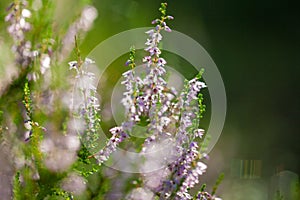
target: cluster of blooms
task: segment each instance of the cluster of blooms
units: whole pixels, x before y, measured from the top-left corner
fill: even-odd
[[[7,9],[7,11],[9,11],[8,15],[5,17],[5,21],[10,23],[10,25],[7,30],[15,42],[12,48],[13,50],[16,54],[16,59],[17,63],[24,67],[27,67],[31,62],[33,55],[31,49],[31,43],[30,41],[26,41],[25,34],[27,32],[31,29],[31,27],[30,23],[25,20],[31,17],[31,12],[26,8],[28,4],[29,3],[25,0],[21,0],[23,1],[17,1],[11,4]]]
[[[43,39],[41,46],[40,51],[38,51],[38,55],[40,55],[40,70],[41,74],[45,74],[46,71],[50,68],[52,52],[52,46],[54,45],[55,41],[56,40],[49,38],[51,39]]]
[[[143,151],[147,152],[147,146],[151,146],[157,139],[157,143],[162,138],[171,138],[172,134],[175,130],[175,124],[179,117],[178,103],[176,103],[176,99],[177,91],[173,88],[168,88],[163,76],[166,72],[165,68],[166,62],[164,58],[160,57],[161,52],[158,46],[162,38],[161,31],[165,30],[170,33],[171,29],[166,25],[166,21],[174,18],[163,14],[163,16],[159,19],[154,20],[153,23],[157,23],[156,28],[147,32],[149,38],[146,43],[147,47],[145,50],[150,54],[142,59],[146,64],[146,76],[142,79],[136,75],[134,70],[135,64],[134,58],[135,56],[135,50],[132,48],[130,52],[130,57],[126,64],[132,68],[123,74],[125,80],[121,83],[125,85],[126,91],[122,100],[123,105],[125,106],[127,119],[120,126],[110,129],[112,136],[108,141],[105,147],[99,152],[94,155],[98,160],[101,163],[107,160],[109,156],[113,153],[120,142],[129,137],[128,133],[131,131],[134,125],[143,120],[148,124],[148,131],[152,135],[145,140]],[[71,68],[75,68],[79,77],[84,72],[78,68],[78,62],[73,61],[69,63]],[[83,96],[88,97],[91,95],[86,92]],[[83,79],[87,83],[90,81]],[[166,12],[162,10],[162,13]],[[166,6],[166,4],[161,5]]]
[[[199,176],[203,174],[207,167],[200,159],[204,155],[200,155],[196,138],[203,138],[204,130],[199,128],[199,123],[201,108],[199,108],[199,92],[207,86],[200,80],[202,72],[195,78],[190,81],[186,81],[185,87],[179,96],[177,91],[173,88],[169,88],[166,82],[163,78],[166,72],[165,67],[166,63],[165,59],[161,57],[161,51],[159,48],[159,44],[162,39],[161,31],[165,31],[170,32],[171,30],[165,21],[174,17],[166,15],[166,4],[163,3],[160,9],[162,16],[160,19],[156,19],[152,22],[156,27],[146,32],[149,37],[146,43],[147,47],[145,50],[150,54],[142,59],[146,66],[146,75],[144,79],[135,76],[134,69],[129,70],[123,74],[125,78],[124,84],[127,90],[124,95],[123,103],[131,120],[138,122],[143,119],[148,122],[147,130],[150,135],[145,141],[142,151],[146,156],[150,149],[158,145],[162,140],[169,139],[170,144],[175,143],[175,152],[171,152],[175,158],[166,168],[158,171],[156,176],[155,172],[151,175],[156,177],[161,175],[160,184],[145,184],[145,190],[149,190],[160,197],[160,199],[190,199],[194,198],[187,192],[199,182]],[[129,59],[126,63],[132,64],[135,59]]]
[[[28,73],[27,78],[30,81],[36,81],[40,78],[40,74],[43,75],[44,75],[49,71],[51,64],[52,54],[53,50],[52,50],[54,43],[55,45],[55,40],[51,38],[46,38],[48,39],[43,39],[42,43],[39,44],[37,49],[32,51],[32,55],[31,59],[37,59],[39,64],[39,66],[38,71],[34,70],[30,73]]]
[[[201,162],[197,162],[195,168],[188,172],[188,173],[182,185],[177,193],[177,196],[181,198],[179,199],[190,199],[192,198],[188,192],[188,190],[194,187],[195,185],[199,183],[199,182],[198,178],[204,173],[207,166]]]
[[[24,68],[26,68],[32,65],[34,60],[37,59],[40,65],[39,68],[39,73],[34,71],[27,76],[28,80],[36,81],[39,77],[40,72],[43,76],[50,67],[52,52],[52,47],[55,42],[52,38],[43,39],[43,40],[38,46],[36,50],[32,47],[32,43],[28,40],[26,40],[26,32],[31,31],[31,24],[27,21],[32,15],[31,11],[28,8],[28,2],[25,0],[20,1],[16,1],[10,5],[7,9],[9,12],[5,18],[5,21],[10,23],[10,26],[8,28],[8,32],[11,36],[15,44],[12,47],[13,52],[16,54],[16,62]]]
[[[168,178],[162,181],[154,188],[145,188],[144,190],[148,191],[147,195],[152,196],[150,191],[157,194],[163,199],[167,199],[175,196],[176,199],[192,199],[187,191],[198,183],[198,176],[205,172],[206,165],[199,161],[199,153],[197,149],[197,143],[192,141],[197,137],[202,137],[204,131],[198,128],[193,121],[196,117],[194,113],[195,111],[192,102],[198,99],[198,93],[206,85],[197,78],[190,81],[178,99],[177,98],[177,91],[173,88],[168,88],[166,81],[162,78],[166,72],[164,67],[166,64],[166,60],[160,57],[161,52],[158,46],[162,38],[161,31],[164,30],[168,32],[172,30],[166,24],[166,20],[174,18],[165,14],[165,10],[166,4],[162,4],[162,18],[152,21],[157,24],[155,29],[145,32],[150,36],[146,43],[147,47],[145,50],[150,54],[142,59],[146,64],[146,75],[144,79],[136,76],[134,71],[135,63],[134,57],[136,52],[131,48],[129,60],[125,63],[132,68],[122,75],[125,79],[122,83],[126,89],[122,102],[126,110],[126,121],[119,126],[110,129],[112,136],[108,141],[103,149],[94,155],[100,164],[107,160],[116,149],[120,143],[130,136],[127,133],[131,131],[133,126],[144,119],[148,124],[148,132],[152,135],[144,142],[143,152],[147,152],[150,147],[155,143],[159,142],[160,138],[171,138],[175,131],[175,140],[177,149],[176,156],[179,157],[164,170],[170,173],[164,177]],[[70,62],[71,68],[75,68],[79,77],[85,72],[79,69],[77,62]],[[84,113],[91,113],[85,104]],[[84,91],[84,97],[90,97],[90,93]],[[188,145],[188,149],[184,148],[183,144]],[[177,123],[179,127],[174,126]],[[132,193],[131,196],[137,196]]]
[[[75,109],[80,119],[84,119],[85,123],[85,128],[84,134],[80,137],[86,149],[93,153],[97,149],[97,145],[99,137],[100,120],[99,111],[100,111],[98,98],[96,96],[97,93],[94,81],[96,76],[87,68],[95,62],[87,57],[84,62],[79,59],[79,61],[73,61],[69,62],[70,70],[74,69],[76,72],[77,87],[80,94],[73,97]],[[92,155],[97,159],[99,165],[108,160],[109,156],[115,151],[119,143],[125,140],[124,139],[128,137],[127,133],[124,131],[129,128],[127,128],[129,123],[124,123],[119,127],[115,127],[110,129],[112,136],[107,142],[104,148]]]
[[[100,164],[104,162],[105,161],[107,161],[110,156],[116,149],[118,145],[128,137],[127,133],[121,128],[123,127],[115,127],[109,130],[112,134],[112,136],[108,141],[105,147],[96,154],[95,156]]]
[[[121,83],[125,86],[127,92],[124,92],[124,97],[122,100],[123,105],[124,105],[127,118],[128,122],[133,122],[128,125],[130,125],[136,122],[140,121],[139,113],[143,112],[143,107],[138,107],[135,103],[135,99],[137,95],[140,91],[139,88],[141,88],[143,84],[143,82],[140,77],[136,77],[134,69],[135,65],[135,49],[132,47],[130,50],[130,54],[129,59],[126,63],[127,66],[131,67],[131,69],[122,74],[125,80]]]
[[[182,151],[184,146],[187,146],[183,144],[188,144],[189,142],[193,140],[197,137],[201,138],[204,133],[204,129],[197,129],[199,120],[197,113],[199,112],[199,107],[196,106],[192,103],[198,99],[198,95],[201,89],[206,87],[205,83],[201,82],[199,78],[195,78],[186,83],[184,89],[180,95],[179,104],[180,109],[181,107],[181,113],[180,124],[178,132],[176,136],[176,141],[178,149],[178,151]]]
[[[77,88],[80,94],[73,97],[76,113],[80,119],[83,119],[85,123],[85,129],[84,133],[81,138],[83,141],[87,149],[92,150],[97,147],[95,145],[99,137],[98,131],[100,126],[100,118],[99,113],[100,109],[99,102],[98,98],[96,97],[97,91],[94,83],[95,77],[94,73],[88,71],[88,67],[92,67],[90,66],[95,62],[87,57],[84,61],[78,60],[80,61],[73,61],[69,62],[70,70],[76,70],[76,74]]]
[[[187,176],[190,172],[191,166],[194,161],[199,157],[198,146],[196,142],[192,142],[187,150],[174,162],[169,164],[168,169],[171,173],[170,177],[169,179],[162,182],[162,183],[156,192],[160,194],[166,198],[168,198],[172,196],[176,191],[183,181],[187,181]],[[177,194],[179,197],[183,198],[182,192],[178,191]],[[185,192],[184,193],[186,197],[189,194]],[[186,186],[190,186],[187,182]],[[183,183],[181,187],[185,186],[184,185]]]
[[[123,131],[130,132],[135,124],[144,121],[146,124],[150,122],[148,130],[151,134],[151,136],[145,140],[143,152],[146,152],[146,146],[158,139],[163,138],[157,136],[171,136],[171,131],[163,131],[164,128],[171,124],[171,120],[168,116],[167,110],[171,110],[175,111],[174,107],[176,106],[172,101],[175,97],[177,93],[174,88],[167,88],[167,84],[163,77],[166,72],[165,68],[166,62],[164,58],[160,57],[161,52],[158,46],[162,38],[161,31],[164,30],[170,33],[171,29],[166,25],[166,21],[174,18],[171,16],[167,16],[164,14],[162,18],[154,20],[152,23],[157,24],[155,28],[146,32],[149,36],[146,43],[147,47],[145,50],[150,54],[142,59],[146,66],[146,75],[143,79],[135,75],[134,66],[135,68],[135,50],[132,48],[130,52],[130,57],[126,64],[126,65],[132,68],[123,74],[125,80],[121,83],[125,85],[126,91],[122,100],[124,106],[126,111],[127,121],[122,124]]]

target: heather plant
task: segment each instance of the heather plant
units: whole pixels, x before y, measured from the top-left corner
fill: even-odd
[[[167,22],[175,18],[167,13],[167,3],[162,3],[159,9],[161,17],[152,21],[154,28],[146,32],[148,37],[145,46],[146,55],[142,58],[144,74],[139,74],[136,69],[138,64],[135,47],[129,49],[129,57],[125,64],[128,70],[122,74],[125,91],[120,102],[125,107],[124,120],[121,124],[109,129],[108,139],[101,134],[101,108],[97,88],[97,78],[92,69],[99,67],[92,59],[82,57],[79,45],[80,40],[91,27],[97,15],[97,10],[92,6],[86,6],[87,1],[82,1],[78,6],[82,11],[78,19],[71,24],[56,23],[54,13],[55,2],[46,0],[36,1],[15,0],[8,6],[6,20],[8,33],[12,39],[12,50],[14,57],[15,76],[5,82],[1,89],[0,138],[5,153],[12,158],[8,164],[11,168],[8,180],[12,182],[11,194],[14,199],[120,199],[217,199],[216,191],[223,177],[221,175],[210,193],[206,189],[206,185],[200,181],[208,166],[204,162],[207,157],[204,140],[205,132],[200,123],[205,111],[204,99],[201,91],[207,87],[202,79],[203,69],[192,80],[185,80],[183,88],[181,92],[168,84],[166,64],[161,47],[164,35],[172,31]],[[137,170],[135,174],[123,173],[106,166],[106,164],[118,161],[117,150],[122,148],[125,153],[134,150],[140,157],[134,160],[133,166],[125,166]],[[119,185],[122,191],[118,197],[113,194]],[[74,61],[69,61],[69,56],[73,51]],[[10,106],[6,107],[8,101]]]

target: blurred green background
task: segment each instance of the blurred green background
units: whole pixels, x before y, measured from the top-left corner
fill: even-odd
[[[300,170],[299,92],[300,42],[300,15],[297,3],[292,1],[251,0],[241,1],[232,0],[226,1],[204,0],[178,1],[168,1],[168,12],[176,18],[169,23],[170,27],[191,37],[200,43],[208,52],[216,63],[223,78],[227,95],[227,116],[224,129],[218,142],[210,155],[208,173],[204,179],[209,182],[214,182],[220,172],[225,172],[225,181],[223,193],[229,183],[236,181],[235,174],[240,174],[242,167],[236,167],[236,161],[253,160],[261,161],[261,172],[259,176],[266,186],[272,176],[281,170],[289,170],[299,174]],[[82,42],[81,46],[82,54],[87,55],[98,44],[113,35],[129,29],[141,27],[150,26],[150,22],[159,15],[158,8],[161,1],[155,0],[150,1],[142,0],[94,0],[93,4],[97,7],[99,16],[95,23],[93,28]],[[125,57],[119,63],[115,63],[115,72],[127,70],[120,64],[124,61]],[[1,18],[8,1],[0,1]],[[73,12],[71,4],[70,7],[58,8],[66,14]],[[178,63],[189,65],[178,58]],[[0,31],[4,34],[5,26]]]

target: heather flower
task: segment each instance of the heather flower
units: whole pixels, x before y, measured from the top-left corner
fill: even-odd
[[[180,121],[180,125],[179,130],[176,136],[179,148],[178,148],[180,152],[183,144],[188,143],[195,137],[200,137],[201,133],[201,130],[197,130],[194,129],[197,129],[197,124],[194,124],[198,121],[194,121],[200,117],[194,114],[199,112],[199,107],[196,106],[192,103],[196,100],[198,100],[198,95],[201,90],[201,89],[206,87],[205,83],[201,82],[198,77],[197,77],[186,83],[185,87],[180,96],[179,105],[181,107],[182,115]],[[194,130],[195,130],[192,134],[190,136],[190,130]]]
[[[199,161],[198,163],[197,161],[196,167],[190,171],[189,172],[186,176],[186,177],[179,190],[176,195],[180,197],[180,199],[191,199],[190,196],[187,195],[189,190],[195,186],[195,185],[199,183],[199,181],[198,177],[202,175],[205,171],[207,167],[205,164]]]
[[[12,3],[8,8],[9,13],[6,16],[4,20],[10,24],[7,29],[8,32],[13,39],[14,43],[15,42],[13,46],[12,45],[12,49],[16,54],[16,62],[22,66],[23,67],[28,67],[32,60],[33,54],[32,56],[31,47],[31,42],[26,40],[25,34],[31,29],[31,27],[30,23],[25,20],[28,20],[26,19],[31,17],[31,12],[26,8],[28,4],[28,2],[24,0]]]
[[[25,37],[24,33],[31,29],[31,27],[30,23],[26,21],[26,18],[30,18],[31,16],[31,12],[27,9],[26,8],[28,4],[28,2],[24,0],[19,2],[13,3],[9,6],[7,10],[10,11],[5,17],[5,21],[10,23],[10,27],[9,25],[8,30],[9,33],[16,42],[17,43],[21,41],[24,41]]]
[[[33,130],[26,130],[24,134],[24,140],[25,142],[29,141],[31,137],[33,132],[31,131]]]
[[[36,81],[40,78],[40,74],[45,75],[46,71],[50,68],[51,63],[52,45],[54,44],[54,40],[49,38],[50,39],[43,39],[43,41],[37,45],[38,49],[33,49],[31,41],[27,41],[26,36],[26,32],[31,31],[31,24],[26,20],[31,18],[32,14],[28,7],[28,2],[24,0],[22,1],[17,1],[11,4],[12,5],[8,8],[9,14],[5,17],[5,21],[11,23],[7,30],[13,39],[15,43],[12,47],[12,51],[16,54],[16,63],[25,68],[36,64],[32,62],[37,60],[40,65],[40,72],[32,70],[27,74],[27,78],[30,82],[31,80]]]
[[[163,199],[169,198],[174,194],[180,199],[191,199],[192,197],[188,192],[188,188],[192,188],[198,181],[198,176],[202,175],[206,169],[206,165],[199,161],[199,155],[197,142],[193,142],[195,137],[203,138],[204,130],[198,128],[195,122],[199,116],[196,114],[199,110],[195,109],[195,102],[198,98],[200,90],[207,86],[197,77],[186,83],[184,91],[180,94],[179,101],[174,101],[177,97],[177,91],[173,88],[168,88],[164,76],[166,72],[164,67],[167,63],[165,59],[161,57],[161,52],[158,45],[162,38],[161,31],[172,31],[166,24],[166,19],[173,19],[173,17],[163,14],[163,18],[154,20],[152,23],[156,24],[156,27],[146,32],[149,37],[144,45],[148,46],[144,49],[150,54],[143,58],[143,61],[146,65],[146,75],[144,79],[139,81],[134,72],[133,68],[123,74],[125,79],[122,83],[126,89],[122,102],[126,109],[126,113],[132,123],[123,123],[119,131],[121,132],[123,125],[132,127],[142,116],[148,118],[147,131],[151,134],[145,141],[142,150],[145,156],[145,162],[141,167],[144,172],[169,162],[168,168],[159,170],[157,174],[163,175],[155,181],[150,177],[157,177],[155,172],[144,176],[145,185],[156,193]],[[170,149],[169,155],[159,154],[155,152],[159,146],[165,142],[166,140],[171,146],[175,142],[175,148]],[[134,63],[129,59],[125,64],[128,66]],[[175,133],[175,141],[171,137]],[[112,140],[117,143],[120,140]],[[115,148],[116,144],[112,145],[109,145]],[[180,124],[177,128],[175,124]],[[130,131],[131,127],[126,130]],[[198,163],[194,166],[194,162]],[[105,154],[104,158],[108,157]]]
[[[116,149],[118,145],[128,137],[127,132],[126,134],[122,127],[115,127],[110,129],[112,136],[108,141],[103,149],[98,152],[95,156],[100,164],[104,162],[105,161],[107,161],[110,156]]]
[[[41,65],[41,69],[40,69],[42,74],[43,74],[47,71],[46,70],[50,68],[50,64],[51,60],[50,56],[47,54],[42,54],[40,59]]]
[[[125,113],[127,116],[127,122],[124,122],[123,126],[124,130],[131,131],[132,126],[137,122],[140,121],[141,112],[135,102],[139,93],[140,93],[140,88],[143,87],[143,80],[140,78],[135,76],[135,70],[134,72],[135,62],[135,49],[132,47],[130,50],[129,60],[126,62],[131,68],[131,69],[122,74],[125,80],[120,83],[125,86],[126,90],[127,91],[123,93],[124,96],[121,102],[122,102],[125,108]]]
[[[32,121],[30,120],[25,120],[24,123],[25,128],[28,130],[32,130]]]
[[[202,138],[203,136],[205,131],[202,129],[196,129],[194,132],[194,136],[197,137]]]
[[[152,60],[151,56],[145,56],[142,61],[145,62],[149,63],[147,64],[152,64]]]
[[[168,165],[168,170],[170,170],[171,175],[169,176],[170,178],[163,182],[161,186],[159,187],[157,192],[162,195],[167,194],[173,194],[187,176],[191,169],[191,166],[194,161],[198,158],[199,154],[198,150],[198,146],[196,142],[192,142],[188,149],[184,150],[184,151],[181,156],[178,157],[178,159]]]
[[[69,64],[69,69],[72,70],[72,69],[79,70],[77,68],[78,64],[77,66],[77,61],[71,61],[67,64]],[[78,71],[77,70],[77,72],[78,72]]]
[[[162,39],[161,31],[163,30],[162,26],[157,25],[155,29],[151,29],[145,33],[150,37],[147,39],[145,51],[146,51],[150,54],[144,57],[142,61],[146,63],[146,76],[143,80],[144,85],[143,87],[144,91],[140,97],[138,97],[138,104],[142,112],[151,119],[150,124],[149,130],[155,135],[145,140],[145,145],[149,144],[150,141],[154,141],[158,135],[165,134],[170,134],[164,132],[163,129],[164,125],[160,119],[163,117],[168,109],[169,108],[164,106],[170,104],[170,98],[163,92],[166,87],[166,82],[163,77],[167,71],[163,68],[166,64],[166,61],[160,57],[161,51],[158,46],[159,43]],[[162,18],[161,20],[156,20],[152,22],[157,23],[161,24],[165,23],[166,18]],[[167,116],[165,116],[164,121],[166,120]]]
[[[127,121],[123,122],[121,126],[118,126],[110,129],[112,136],[107,142],[104,148],[102,149],[94,155],[97,158],[99,165],[108,160],[112,153],[116,151],[118,145],[130,136],[126,133],[131,131],[135,123],[140,120],[137,114],[137,110],[133,100],[138,92],[140,84],[142,86],[142,80],[138,77],[136,82],[135,80],[133,67],[135,66],[134,60],[134,56],[135,52],[134,48],[131,48],[130,55],[130,59],[126,63],[131,66],[132,70],[128,70],[128,71],[122,74],[125,79],[122,83],[126,87],[126,91],[122,100],[122,102],[125,107],[127,116],[128,116]],[[74,68],[78,70],[77,62],[69,62],[70,68]],[[89,58],[87,61],[92,62]]]
[[[163,58],[159,58],[157,64],[160,68],[161,67],[165,66],[166,62]]]
[[[88,58],[86,58],[83,63],[77,61],[73,61],[69,62],[70,70],[75,69],[77,74],[76,78],[77,82],[78,90],[79,94],[75,98],[77,106],[76,108],[77,114],[79,118],[84,119],[85,123],[85,129],[81,136],[82,141],[88,150],[92,151],[97,148],[96,144],[99,137],[98,131],[100,127],[100,117],[99,115],[100,107],[98,98],[96,97],[97,91],[95,85],[95,77],[94,73],[88,71],[88,68],[94,64],[94,61]]]
[[[31,12],[27,9],[24,8],[22,11],[22,16],[25,18],[30,18],[31,16]]]

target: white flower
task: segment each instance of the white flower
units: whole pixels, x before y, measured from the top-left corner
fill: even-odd
[[[39,54],[40,53],[36,50],[34,50],[33,52],[32,50],[32,55],[33,57],[37,57]]]
[[[77,69],[77,61],[70,61],[68,64],[70,68],[69,67],[70,71],[72,69]]]
[[[22,16],[25,18],[30,18],[31,16],[31,12],[27,9],[23,9],[22,12]]]
[[[24,123],[25,128],[28,130],[32,130],[32,121],[30,120],[26,120]]]
[[[47,54],[42,54],[41,59],[41,63],[42,67],[49,68],[50,66],[50,64],[51,60],[49,55]]]
[[[164,66],[166,63],[165,59],[161,58],[159,58],[158,61],[158,66]]]
[[[202,138],[203,135],[205,131],[203,130],[205,129],[196,129],[194,132],[194,136],[197,137]]]
[[[47,69],[51,67],[50,66],[51,60],[49,55],[47,54],[42,54],[41,57],[41,73],[44,74]]]
[[[115,128],[111,128],[109,131],[114,135],[115,134],[119,134],[122,130],[122,128],[120,127],[113,127]]]
[[[25,18],[22,17],[19,22],[20,27],[23,28],[27,25],[26,24]]]

